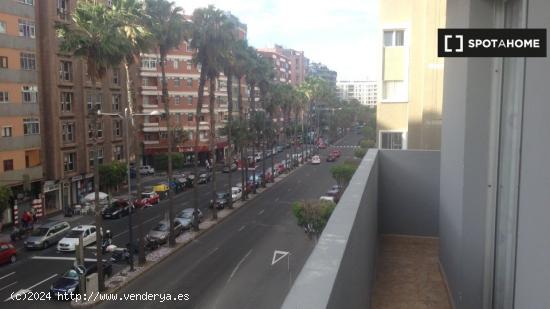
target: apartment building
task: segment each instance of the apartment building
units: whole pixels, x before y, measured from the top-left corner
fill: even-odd
[[[377,88],[377,81],[371,80],[367,80],[365,81],[338,81],[336,85],[337,89],[336,90],[338,97],[343,100],[347,100],[354,99],[358,100],[361,104],[374,108],[376,107],[378,97]]]
[[[208,106],[209,102],[208,83],[205,87],[205,92],[201,114],[197,115],[196,112],[200,72],[200,66],[195,66],[192,62],[193,49],[184,41],[179,47],[168,52],[165,69],[168,82],[168,89],[171,126],[175,133],[174,150],[183,154],[186,161],[190,163],[195,151],[195,139],[199,138],[198,154],[200,163],[210,157],[209,145],[210,119]],[[141,54],[140,65],[137,71],[137,80],[141,81],[137,103],[143,113],[147,114],[156,111],[164,115],[164,107],[162,103],[161,71],[159,63],[160,55],[154,52]],[[142,128],[145,162],[152,163],[153,157],[157,154],[168,152],[167,144],[168,140],[166,116],[160,116],[145,116],[142,122]],[[225,126],[228,116],[227,79],[223,74],[218,80],[216,89],[215,124],[217,130]],[[223,136],[218,136],[215,142],[217,160],[224,158],[228,145],[227,138]],[[239,22],[237,18],[232,15],[227,15],[237,23],[237,38],[246,39],[246,25]],[[237,80],[233,77],[233,114],[238,116],[237,97]],[[243,81],[241,90],[243,95],[243,102],[246,102],[246,85]],[[199,121],[199,132],[195,134],[196,122]]]
[[[292,80],[292,63],[291,58],[285,55],[274,48],[261,48],[257,50],[260,55],[265,58],[270,60],[273,64],[274,72],[274,81],[281,83],[286,83],[291,84]]]
[[[290,65],[290,84],[294,85],[298,85],[302,83],[305,79],[306,75],[306,70],[309,64],[309,59],[305,55],[303,51],[299,51],[292,49],[283,47],[283,46],[275,44],[273,48],[267,48],[259,49],[260,52],[269,53],[268,57],[273,54],[286,56],[285,60],[288,60]],[[281,64],[274,63],[276,65],[275,69],[279,71]]]
[[[443,71],[443,59],[437,58],[437,29],[445,27],[445,14],[446,0],[420,0],[416,1],[400,0],[380,0],[380,41],[382,45],[382,60],[378,102],[377,107],[377,122],[378,144],[379,148],[390,149],[439,149],[441,144],[441,118]]]
[[[37,73],[39,69],[36,46],[37,36],[36,18],[37,6],[32,0],[7,0],[0,2],[0,162],[0,186],[6,186],[11,188],[14,195],[14,200],[22,210],[27,210],[30,206],[30,199],[37,198],[41,190],[41,181],[43,177],[42,158],[40,149],[41,145],[41,139],[40,135],[42,127],[40,116]],[[3,217],[5,222],[12,222],[11,211],[6,211]]]
[[[91,80],[87,73],[85,60],[62,53],[59,49],[59,44],[54,26],[56,22],[67,23],[70,19],[70,14],[76,6],[76,0],[60,0],[56,1],[40,1],[40,7],[37,14],[37,28],[39,32],[39,59],[41,66],[39,82],[42,123],[41,130],[43,137],[42,147],[45,163],[45,180],[43,188],[46,212],[57,211],[78,203],[84,195],[93,191],[93,159],[95,154],[93,150],[93,134],[89,112],[94,108],[100,108],[102,112],[123,113],[126,106],[125,74],[122,68],[116,68],[108,71],[103,80],[97,82],[96,90],[92,88]],[[98,122],[98,155],[100,164],[116,160],[121,161],[125,159],[124,128],[122,119],[104,116]]]
[[[327,66],[321,63],[311,62],[307,68],[306,76],[315,76],[320,78],[323,79],[328,82],[330,86],[335,89],[336,87],[337,76],[337,72],[329,69]]]

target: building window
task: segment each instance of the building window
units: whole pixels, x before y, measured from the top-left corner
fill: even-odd
[[[156,69],[156,65],[157,61],[156,58],[143,58],[142,61],[142,67],[143,69],[154,70]]]
[[[192,62],[191,61],[187,61],[187,69],[188,71],[192,70]]]
[[[7,28],[6,23],[5,21],[0,21],[0,33],[5,33],[7,32]]]
[[[193,50],[190,45],[191,44],[186,44],[186,51],[188,52],[192,52]]]
[[[72,110],[73,97],[73,93],[71,92],[61,92],[60,95],[61,112],[71,112]]]
[[[200,113],[202,114],[199,114],[199,120],[200,122],[204,122],[205,121],[205,117],[204,114]]]
[[[19,36],[33,38],[35,38],[35,23],[32,21],[23,19],[19,19]]]
[[[101,93],[94,94],[92,93],[88,93],[87,98],[87,106],[88,112],[92,111],[92,109],[97,110],[101,110],[102,102],[103,97]]]
[[[187,118],[188,121],[191,122],[193,121],[193,113],[188,113]]]
[[[72,81],[72,62],[68,61],[60,61],[59,70],[59,77],[61,81],[65,81],[69,82]]]
[[[123,146],[119,145],[118,145],[113,148],[113,155],[115,160],[119,161],[123,160]]]
[[[76,168],[76,153],[74,152],[70,152],[72,153],[65,153],[64,156],[63,160],[64,166],[64,171],[67,172],[74,171]]]
[[[116,137],[121,137],[122,135],[122,120],[118,119],[114,120],[113,121],[113,136]]]
[[[6,127],[2,127],[2,137],[11,137],[12,135],[12,127],[10,126],[4,126]]]
[[[112,84],[115,85],[120,85],[120,71],[117,69],[113,69]]]
[[[22,86],[22,102],[25,103],[30,103],[32,104],[37,103],[37,87],[35,86]]]
[[[13,159],[8,159],[10,160],[3,160],[3,170],[6,171],[10,171],[14,169],[13,164]]]
[[[25,118],[24,117],[23,122],[24,135],[31,135],[40,134],[40,129],[39,122],[38,118]]]
[[[98,160],[98,164],[103,164],[104,155],[102,147],[98,147],[98,155],[97,153]],[[95,152],[94,150],[90,150],[89,153],[89,166],[92,167],[94,166],[94,160]]]
[[[97,123],[97,138],[102,138],[103,136],[103,122],[100,120],[98,120]],[[89,139],[93,139],[94,137],[94,130],[91,123],[89,123],[88,126],[88,135]]]
[[[407,96],[407,91],[405,82],[401,80],[396,80],[394,81],[390,80],[383,82],[383,97],[382,95],[383,100],[392,101],[401,101],[406,100]]]
[[[18,2],[24,4],[33,6],[31,5],[34,5],[34,0],[18,0]]]
[[[181,103],[181,97],[178,95],[177,94],[174,98],[174,102],[177,106],[178,105]]]
[[[179,65],[179,61],[177,59],[173,59],[173,67],[174,69],[178,69]]]
[[[66,122],[62,124],[62,139],[63,143],[73,143],[75,140],[75,123],[73,122]]]
[[[192,105],[193,103],[193,97],[194,96],[191,95],[187,96],[187,100],[189,105]]]
[[[9,95],[7,91],[0,91],[0,103],[9,103]]]
[[[403,133],[401,132],[381,132],[381,148],[384,149],[403,149]]]
[[[0,56],[0,68],[8,68],[8,57],[4,56]]]
[[[24,52],[20,53],[20,61],[21,69],[24,70],[36,70],[36,57],[34,53],[22,53]]]
[[[188,78],[187,81],[187,86],[192,87],[193,85],[193,79],[192,78]]]
[[[181,81],[179,77],[176,77],[174,80],[174,86],[176,87],[180,87],[181,83]]]
[[[57,0],[57,14],[59,18],[63,20],[67,20],[69,16],[69,0]]]
[[[121,94],[113,94],[112,97],[112,111],[114,111],[116,112],[120,110]]]
[[[403,46],[404,44],[404,30],[384,30],[383,38],[384,42],[384,47],[399,46]]]

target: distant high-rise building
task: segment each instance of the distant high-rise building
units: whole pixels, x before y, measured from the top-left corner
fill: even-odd
[[[38,88],[38,75],[39,65],[37,51],[37,26],[36,15],[38,11],[37,4],[30,1],[3,1],[0,7],[0,162],[0,186],[5,186],[12,189],[14,199],[18,200],[20,210],[30,210],[32,198],[37,198],[41,190],[41,181],[43,177],[41,142],[42,122],[40,116]],[[6,223],[13,221],[12,212],[9,208],[2,217]]]
[[[373,108],[376,107],[377,99],[377,82],[372,80],[365,81],[337,81],[337,94],[339,98],[344,100],[355,99],[359,101],[362,104]]]
[[[307,76],[315,76],[321,78],[325,80],[334,88],[336,88],[337,74],[337,72],[329,69],[327,66],[321,63],[319,63],[313,62],[309,64],[307,72]]]

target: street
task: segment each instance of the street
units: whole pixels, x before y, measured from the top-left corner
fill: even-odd
[[[301,268],[314,245],[314,241],[307,238],[302,229],[298,227],[291,211],[291,203],[304,198],[318,199],[334,182],[328,169],[333,163],[323,163],[319,166],[305,165],[279,183],[262,193],[235,214],[168,258],[153,269],[122,289],[119,293],[188,293],[191,300],[177,307],[202,308],[274,308],[280,305],[295,276]],[[73,253],[61,254],[53,246],[45,250],[37,251],[18,250],[18,262],[2,267],[0,271],[0,301],[8,300],[12,292],[27,290],[35,292],[47,292],[51,283],[72,266],[74,257]],[[127,216],[117,220],[104,220],[104,227],[112,232],[114,244],[124,246],[128,240]],[[147,233],[164,215],[167,203],[166,199],[159,204],[144,210],[143,232]],[[173,196],[176,211],[193,206],[192,189]],[[210,184],[199,186],[200,207],[207,218],[211,213],[207,206],[211,197]],[[10,301],[10,306],[30,308],[58,307],[64,303],[57,302],[18,302]],[[347,135],[339,144],[355,146],[360,137]],[[271,267],[274,250],[290,253]],[[227,174],[217,173],[218,188],[227,188]],[[70,225],[93,223],[93,217],[84,216]],[[147,304],[155,308],[171,307],[175,304],[154,302]],[[343,148],[341,162],[352,155],[353,148]],[[95,246],[86,248],[86,258],[95,259]],[[240,172],[234,172],[234,184],[240,182]],[[115,305],[130,307],[135,305],[131,301]],[[115,304],[105,302],[101,307],[112,308]],[[114,272],[120,270],[122,266],[115,264]],[[284,152],[277,155],[278,160],[284,156]],[[270,167],[270,157],[265,160]]]

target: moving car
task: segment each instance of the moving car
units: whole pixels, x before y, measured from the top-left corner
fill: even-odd
[[[147,241],[154,241],[160,243],[158,244],[163,244],[167,242],[169,237],[170,229],[169,220],[161,220],[156,226],[152,228],[146,236]],[[174,220],[174,232],[177,237],[183,230],[183,226],[179,220]]]
[[[239,187],[232,187],[231,190],[232,201],[236,201],[242,198],[242,189]]]
[[[159,203],[160,199],[160,196],[155,191],[152,191],[148,192],[142,192],[141,194],[141,198],[145,201],[142,201],[146,204],[154,205]]]
[[[212,176],[211,172],[206,170],[203,170],[199,172],[198,184],[203,184],[207,183],[211,181],[211,176]]]
[[[142,165],[139,170],[141,175],[153,175],[155,173],[155,169],[149,165]]]
[[[311,163],[314,164],[320,164],[321,162],[321,160],[319,156],[317,155],[316,155],[312,157]]]
[[[341,151],[338,149],[334,149],[331,151],[331,155],[336,156],[334,157],[339,158],[341,154]]]
[[[8,263],[15,263],[17,259],[17,251],[13,244],[6,242],[0,242],[0,264]]]
[[[229,202],[230,195],[228,194],[230,193],[219,191],[221,192],[216,192],[216,196],[215,200],[210,200],[210,208],[213,208],[214,206],[218,209],[222,209],[226,207]]]
[[[80,275],[87,276],[97,272],[97,262],[85,262],[84,265],[74,266],[70,269],[66,271],[63,275],[54,281],[50,288],[50,295],[54,297],[58,300],[70,300],[70,295],[80,293],[79,287],[80,281]],[[106,277],[111,277],[113,272],[112,264],[104,262],[103,265],[103,272]]]
[[[191,228],[193,221],[193,216],[194,208],[187,208],[183,210],[178,214],[177,214],[176,218],[181,224],[183,228],[183,229],[187,229]],[[198,211],[198,216],[199,222],[201,222],[203,217],[203,214],[199,208]]]
[[[80,225],[75,227],[69,231],[67,235],[60,240],[57,245],[57,250],[64,252],[71,252],[75,251],[76,246],[79,242],[80,235],[84,236],[83,237],[83,243],[85,247],[96,242],[96,227],[92,225]]]
[[[51,245],[56,243],[65,236],[65,234],[69,231],[70,227],[69,223],[62,221],[50,221],[34,229],[29,237],[25,240],[24,244],[27,249],[45,249]]]
[[[106,219],[115,219],[113,218],[119,219],[129,214],[133,211],[133,208],[127,200],[115,200],[106,208],[101,212],[103,218]]]
[[[233,162],[230,166],[225,165],[223,168],[222,172],[225,173],[229,173],[230,170],[233,171],[237,170],[237,164]]]
[[[337,157],[332,154],[331,154],[327,156],[326,161],[329,162],[335,162],[337,158]]]

